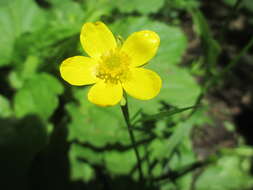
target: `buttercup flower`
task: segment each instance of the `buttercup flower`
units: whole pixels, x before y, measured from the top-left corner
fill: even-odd
[[[131,96],[141,100],[147,100],[156,96],[160,90],[162,82],[159,76],[153,71],[139,67],[150,61],[156,53],[160,42],[160,38],[154,31],[144,30],[131,34],[122,45],[117,44],[116,40],[112,33],[104,23],[100,22],[96,22],[94,23],[85,23],[82,28],[80,36],[80,40],[83,48],[90,57],[80,56],[71,57],[63,61],[60,67],[60,71],[62,78],[70,84],[79,86],[84,85],[94,84],[90,89],[88,93],[88,100],[93,103],[100,106],[111,106],[119,103],[123,96],[123,90]]]

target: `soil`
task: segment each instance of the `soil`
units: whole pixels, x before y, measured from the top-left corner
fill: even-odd
[[[238,141],[238,137],[242,136],[248,145],[253,145],[253,137],[252,139],[253,125],[253,108],[252,104],[253,88],[252,84],[253,82],[253,67],[252,58],[253,48],[251,48],[249,52],[245,54],[233,68],[223,77],[221,85],[213,87],[205,98],[209,103],[211,107],[208,114],[209,114],[214,121],[213,125],[208,125],[196,128],[193,132],[194,146],[195,150],[200,158],[202,159],[224,147],[233,147],[237,145]],[[217,71],[222,70],[234,57],[238,55],[242,48],[246,46],[253,34],[253,26],[247,18],[253,14],[243,8],[236,11],[231,7],[224,4],[220,1],[203,1],[202,12],[206,18],[214,37],[221,45],[222,51],[218,59]],[[194,34],[192,22],[189,15],[183,15],[185,22],[183,24],[183,28],[188,36],[189,42],[189,47],[184,59],[183,64],[185,65],[190,63],[197,57],[201,56],[201,40]],[[224,124],[226,120],[235,125],[235,131],[229,131]],[[202,83],[201,77],[199,82]]]

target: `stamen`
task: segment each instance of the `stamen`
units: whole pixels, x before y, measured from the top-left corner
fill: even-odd
[[[129,57],[124,53],[119,51],[117,48],[116,50],[112,50],[108,52],[101,56],[100,63],[99,62],[97,77],[105,81],[113,84],[118,84],[116,83],[120,82],[125,79],[127,73],[129,69],[129,65],[130,61]]]

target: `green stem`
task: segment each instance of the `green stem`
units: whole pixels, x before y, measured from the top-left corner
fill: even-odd
[[[188,115],[189,117],[194,114],[200,104],[202,100],[206,94],[210,89],[211,88],[230,71],[239,61],[249,50],[252,46],[253,48],[253,36],[248,43],[246,45],[240,52],[237,56],[232,59],[229,63],[220,73],[215,76],[209,81],[206,82],[203,88],[201,93],[197,99],[195,103],[195,109],[193,109],[191,113]]]
[[[253,36],[248,43],[246,45],[240,52],[237,56],[232,59],[229,63],[221,72],[208,82],[207,83],[205,88],[204,89],[204,93],[205,93],[214,85],[230,71],[239,61],[249,50],[253,45]]]
[[[123,105],[121,105],[121,110],[123,114],[124,118],[125,121],[127,126],[129,135],[131,140],[131,142],[133,146],[137,161],[138,168],[139,174],[139,179],[142,183],[143,179],[143,174],[142,170],[141,163],[140,155],[138,151],[136,142],[133,132],[129,117],[129,111],[127,102],[127,98],[126,100],[126,103]]]
[[[248,43],[246,45],[240,52],[224,69],[220,75],[222,76],[227,73],[230,69],[236,65],[241,58],[242,57],[246,54],[253,45],[253,36]]]

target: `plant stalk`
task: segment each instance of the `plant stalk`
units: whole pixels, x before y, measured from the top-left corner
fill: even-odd
[[[128,107],[127,98],[126,101],[124,105],[121,105],[121,110],[124,117],[125,122],[127,126],[129,135],[131,140],[132,146],[133,146],[137,161],[138,168],[139,174],[139,181],[142,182],[143,180],[143,174],[142,170],[141,163],[140,155],[138,151],[136,142],[133,132],[132,127],[130,122],[129,111]]]

